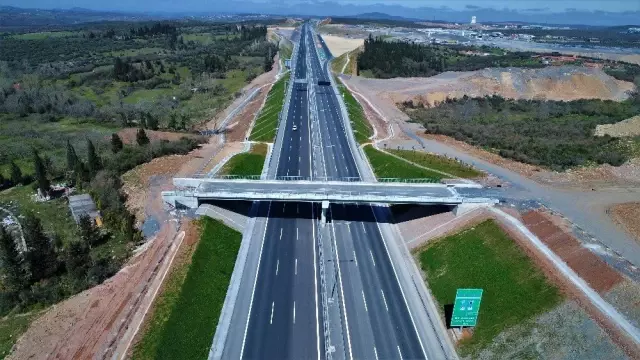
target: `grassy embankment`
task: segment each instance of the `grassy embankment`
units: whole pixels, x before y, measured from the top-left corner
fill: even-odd
[[[444,178],[442,174],[417,167],[394,157],[376,149],[371,145],[365,145],[364,150],[377,178],[420,179],[431,179],[434,181],[438,181]]]
[[[232,157],[222,168],[219,175],[253,176],[261,175],[266,157],[268,148],[266,144],[259,143],[261,144],[253,144],[249,152],[238,154]]]
[[[340,84],[338,87],[343,97],[348,113],[351,125],[354,132],[355,139],[360,145],[369,141],[369,137],[373,135],[373,127],[368,121],[361,105],[360,104],[345,86]]]
[[[250,135],[249,139],[253,141],[272,142],[274,139],[277,131],[279,115],[282,110],[284,103],[286,89],[286,85],[289,79],[289,74],[284,76],[273,85],[267,96],[267,99],[257,119]]]
[[[165,283],[163,290],[156,299],[151,317],[145,326],[140,341],[134,346],[132,359],[203,359],[207,357],[216,328],[243,235],[217,221],[203,216],[200,224],[202,233],[196,249],[190,262],[186,261],[173,268]]]
[[[483,173],[474,169],[474,168],[445,157],[426,153],[420,151],[404,150],[397,150],[389,149],[388,152],[412,162],[428,168],[444,172],[462,178],[476,178],[482,176]]]
[[[357,56],[361,51],[360,49],[356,49],[345,53],[336,58],[332,62],[332,68],[333,72],[339,74],[343,73],[347,75],[355,75],[353,71],[356,67],[354,65],[357,61]],[[344,72],[342,71],[344,67]]]
[[[561,302],[563,297],[557,288],[548,282],[542,273],[523,252],[494,221],[488,220],[472,228],[459,233],[430,243],[424,248],[416,252],[430,288],[441,309],[454,303],[457,288],[480,288],[484,289],[478,321],[472,336],[461,341],[458,345],[460,355],[474,357],[500,333],[512,326],[521,324],[549,310]]]

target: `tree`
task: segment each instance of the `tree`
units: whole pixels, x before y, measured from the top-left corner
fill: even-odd
[[[149,140],[144,129],[140,128],[139,128],[136,135],[136,140],[138,145],[143,146],[149,144],[150,141]]]
[[[0,224],[0,262],[2,265],[2,273],[5,277],[3,282],[5,287],[10,293],[14,293],[23,288],[24,279],[21,267],[21,256],[16,247],[15,240],[7,230]]]
[[[174,130],[176,130],[177,126],[177,116],[173,111],[170,115],[168,124],[168,128]]]
[[[71,172],[75,170],[78,159],[77,155],[74,148],[70,143],[71,142],[67,141],[67,150],[66,154],[67,160],[67,170]]]
[[[150,113],[146,113],[146,127],[149,129],[154,130],[158,130],[158,121],[156,117],[155,117]]]
[[[65,249],[65,263],[67,272],[75,278],[80,279],[86,276],[91,261],[89,248],[83,241],[71,241]]]
[[[44,164],[37,151],[33,148],[33,160],[36,180],[37,186],[41,193],[44,195],[48,194],[50,187],[50,183],[47,177],[46,168]]]
[[[28,275],[32,282],[36,282],[52,275],[57,271],[58,265],[54,248],[48,237],[45,234],[40,220],[31,213],[27,213],[23,222],[22,226],[27,247],[25,264],[28,271]]]
[[[10,166],[10,179],[13,184],[13,185],[17,185],[23,182],[23,177],[22,173],[20,169],[15,163],[14,161],[11,161]]]
[[[91,140],[87,139],[87,149],[88,153],[87,160],[87,166],[91,177],[95,176],[95,175],[102,167],[102,163],[100,157],[97,155],[96,150]]]
[[[83,215],[79,218],[78,227],[78,234],[83,242],[90,248],[99,243],[100,241],[100,235],[97,229],[94,225],[93,220],[87,215]]]
[[[88,172],[83,162],[79,160],[76,162],[76,166],[74,170],[74,171],[76,186],[81,188],[83,183],[84,183],[90,180],[90,177]]]
[[[118,135],[117,133],[113,133],[111,139],[111,143],[112,151],[113,153],[117,153],[123,149],[123,143],[121,139]]]

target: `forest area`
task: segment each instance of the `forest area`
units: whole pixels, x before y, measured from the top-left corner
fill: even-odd
[[[0,227],[0,317],[40,309],[102,282],[119,270],[143,238],[126,206],[120,176],[136,166],[165,155],[188,153],[207,140],[195,134],[201,124],[226,107],[254,77],[271,69],[277,46],[266,40],[266,25],[250,22],[241,24],[188,22],[109,22],[71,26],[53,31],[0,34],[0,213],[5,221]],[[66,189],[90,194],[101,215],[101,224],[83,216],[77,224],[71,216],[66,198]],[[177,141],[151,141],[147,130],[162,130],[185,134]],[[137,127],[135,143],[127,143],[118,136],[118,130]]]
[[[430,77],[446,71],[469,71],[478,70],[489,67],[511,67],[540,68],[545,66],[539,58],[532,58],[533,53],[521,52],[495,52],[487,56],[464,55],[463,51],[480,50],[470,47],[435,45],[428,45],[397,41],[388,41],[380,37],[375,38],[371,35],[364,41],[364,50],[358,57],[358,73],[378,78],[409,77]]]
[[[629,99],[622,102],[595,100],[555,101],[531,100],[514,100],[493,96],[481,98],[469,98],[449,99],[433,107],[415,106],[411,101],[401,104],[404,111],[410,116],[411,120],[423,124],[426,134],[439,134],[448,136],[488,150],[507,158],[560,171],[574,167],[600,164],[621,165],[629,159],[640,155],[640,137],[630,138],[613,138],[608,136],[596,137],[594,132],[597,125],[614,123],[627,119],[640,113],[640,96],[636,91]]]

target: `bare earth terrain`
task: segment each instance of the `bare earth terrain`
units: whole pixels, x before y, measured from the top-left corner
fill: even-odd
[[[355,39],[342,37],[338,36],[328,35],[323,35],[322,37],[327,45],[333,56],[337,57],[347,52],[349,52],[363,45],[364,43],[364,39]]]
[[[636,202],[632,202],[628,203],[625,203],[613,205],[607,210],[613,220],[627,230],[636,240],[640,242],[640,203]]]
[[[620,137],[635,136],[640,135],[640,115],[633,117],[614,124],[609,124],[599,125],[596,127],[595,136],[601,136],[608,135],[612,137]]]

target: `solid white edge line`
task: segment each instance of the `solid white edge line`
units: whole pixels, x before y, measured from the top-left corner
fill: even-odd
[[[387,245],[379,223],[373,207],[370,208],[376,220],[376,224],[380,233],[381,238],[388,258],[393,270],[395,278],[402,295],[405,306],[410,316],[411,321],[414,328],[414,331],[418,340],[423,354],[425,359],[428,360],[428,357],[424,348],[424,346],[416,325],[412,314],[410,309],[402,286],[400,282],[394,265],[391,259]]]
[[[270,320],[270,324],[272,324],[274,311],[275,300],[274,302],[273,300],[272,305]]]
[[[293,306],[293,324],[295,324],[296,316],[296,312],[295,301],[294,299]]]
[[[340,286],[341,299],[345,321],[345,325],[347,336],[347,341],[349,353],[349,359],[353,359],[350,334],[348,322],[348,318],[346,310],[346,307],[344,299],[344,293],[342,283],[340,265],[338,250],[336,240],[334,222],[332,221],[331,223],[333,235],[334,246],[336,254],[336,258],[335,262],[338,268],[338,278]]]
[[[380,288],[382,296],[383,300],[383,301],[385,305],[386,310],[389,311],[385,295],[384,296],[384,291],[381,289]]]
[[[265,225],[265,229],[263,234],[261,246],[259,256],[256,274],[254,279],[254,283],[251,296],[250,305],[246,322],[245,328],[240,355],[240,359],[242,360],[244,351],[248,329],[249,322],[251,317],[251,312],[254,299],[256,284],[257,286],[257,281],[260,270],[260,266],[265,239],[268,226],[268,222],[271,204],[269,201],[267,216],[267,221]]]
[[[368,310],[365,294],[364,295],[364,290],[362,290],[362,296],[364,304],[365,310],[367,313],[368,311]]]
[[[312,220],[312,229],[313,247],[314,269],[314,287],[315,303],[316,327],[317,351],[318,359],[321,359],[320,345],[319,322],[319,314],[318,297],[317,274],[316,246],[315,244],[316,240],[315,233],[315,221]],[[313,204],[312,206],[312,219],[315,219]]]

